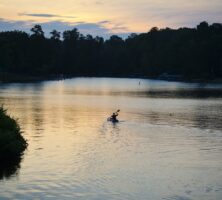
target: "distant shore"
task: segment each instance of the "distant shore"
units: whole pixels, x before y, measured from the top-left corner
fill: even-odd
[[[151,28],[148,32],[137,34],[132,34],[125,39],[122,38],[117,35],[113,35],[106,39],[96,36],[82,34],[75,28],[61,33],[55,30],[51,32],[50,37],[46,36],[41,26],[37,24],[31,29],[29,33],[20,31],[10,31],[0,32],[0,82],[33,82],[47,80],[58,80],[75,77],[119,77],[152,79],[183,82],[208,83],[222,83],[222,65],[221,60],[222,44],[222,23],[216,23],[208,24],[205,20],[193,28],[182,27],[177,29],[167,28],[159,29],[156,27]]]
[[[131,78],[146,79],[159,80],[173,82],[178,82],[197,83],[206,83],[221,84],[222,82],[222,78],[209,79],[199,78],[190,79],[186,78],[176,79],[171,79],[155,77],[135,76],[137,75],[125,76],[115,76],[105,75],[93,76],[89,76],[77,75],[79,76],[66,75],[60,74],[60,75],[40,76],[27,75],[15,74],[10,74],[8,73],[3,76],[0,77],[0,83],[28,83],[45,81],[52,80],[62,80],[74,78],[79,77],[87,77],[89,78],[94,77],[101,78],[105,77],[114,78]]]

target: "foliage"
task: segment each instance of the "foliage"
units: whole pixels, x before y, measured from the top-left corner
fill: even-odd
[[[40,25],[36,25],[31,29],[32,35],[20,31],[0,32],[0,80],[4,79],[6,74],[16,74],[29,77],[38,76],[44,77],[64,75],[65,76],[119,76],[156,77],[164,73],[181,75],[187,79],[199,78],[210,79],[222,77],[222,24],[216,23],[210,25],[206,22],[202,22],[195,28],[180,28],[176,30],[168,28],[160,29],[156,27],[152,28],[149,32],[140,34],[132,34],[125,40],[115,35],[106,40],[100,37],[93,37],[89,35],[84,36],[75,28],[71,30],[64,31],[63,34],[55,30],[51,31],[51,38],[46,38]],[[62,41],[59,35],[63,35]]]
[[[24,150],[26,149],[27,145],[26,141],[24,139],[21,134],[21,132],[19,126],[16,121],[8,116],[3,108],[4,107],[0,107],[0,160],[6,160],[12,158],[16,159],[20,157]]]

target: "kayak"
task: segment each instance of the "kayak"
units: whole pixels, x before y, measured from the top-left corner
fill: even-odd
[[[107,121],[115,123],[119,122],[120,121],[116,119],[116,120],[110,117],[106,119],[108,120]]]

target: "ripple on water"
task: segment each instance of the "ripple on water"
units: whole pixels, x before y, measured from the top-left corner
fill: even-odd
[[[221,200],[222,194],[222,166],[221,156],[222,150],[222,117],[222,102],[216,91],[208,92],[203,90],[199,93],[194,90],[190,91],[190,88],[198,89],[199,86],[191,84],[173,83],[134,79],[74,79],[65,81],[45,82],[38,84],[23,84],[0,87],[0,103],[4,103],[12,115],[19,119],[25,137],[30,143],[17,174],[7,180],[0,181],[0,199],[68,199],[101,200],[105,199],[126,200],[142,200],[147,199],[158,200],[162,199],[169,200],[207,200],[211,199]],[[121,109],[119,118],[121,122],[116,124],[106,122],[107,117],[116,109]],[[204,86],[211,90],[214,86]],[[141,85],[137,86],[140,80]]]

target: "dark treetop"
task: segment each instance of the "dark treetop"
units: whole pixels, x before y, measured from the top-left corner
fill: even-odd
[[[36,25],[31,29],[32,35],[20,31],[0,32],[0,81],[7,81],[21,79],[29,79],[33,80],[37,77],[48,78],[63,76],[102,76],[125,77],[145,77],[156,78],[165,73],[182,77],[187,80],[198,79],[202,79],[206,80],[222,77],[222,25],[218,23],[210,25],[206,22],[202,22],[195,28],[180,28],[176,30],[168,28],[163,29],[153,28],[148,33],[136,34],[132,34],[125,40],[116,35],[111,36],[107,41],[100,37],[93,37],[89,35],[84,36],[75,28],[71,30],[64,31],[61,38],[61,33],[55,30],[51,31],[51,38],[46,38],[40,25]]]

